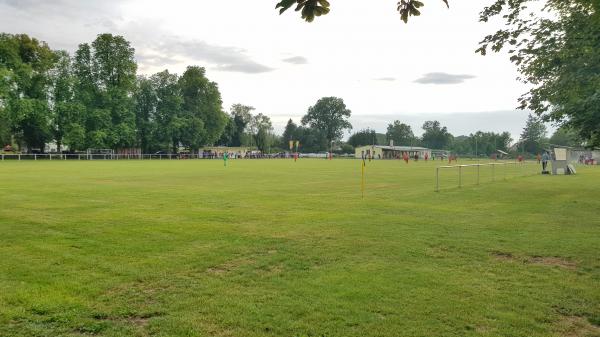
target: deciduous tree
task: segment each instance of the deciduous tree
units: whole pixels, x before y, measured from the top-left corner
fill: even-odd
[[[439,121],[426,121],[423,125],[424,134],[423,134],[421,139],[423,146],[427,147],[431,149],[444,149],[448,148],[451,143],[453,136],[448,132],[446,127],[442,127]]]
[[[410,145],[414,143],[415,137],[411,128],[409,125],[402,123],[396,119],[392,124],[388,124],[386,135],[387,142],[393,140],[394,145]]]
[[[588,146],[600,146],[600,53],[600,45],[597,40],[600,35],[600,0],[545,0],[544,10],[536,9],[537,1],[531,0],[498,0],[482,11],[480,20],[485,22],[494,17],[501,17],[505,22],[504,28],[486,37],[477,51],[484,55],[490,50],[497,52],[504,49],[508,51],[511,61],[515,63],[521,75],[519,79],[533,87],[520,98],[520,108],[529,109],[545,120],[565,125],[575,130]]]
[[[316,104],[308,109],[308,113],[302,118],[302,125],[309,125],[311,128],[319,130],[326,138],[329,145],[333,141],[339,140],[343,135],[344,131],[352,129],[352,126],[348,119],[351,117],[351,110],[348,109],[341,98],[333,97],[325,97],[318,100]]]

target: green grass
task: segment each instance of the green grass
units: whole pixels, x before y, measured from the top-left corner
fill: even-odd
[[[162,161],[0,162],[0,336],[468,336],[600,336],[600,168],[579,168],[578,176],[517,176],[519,172],[507,172],[507,179],[497,173],[493,184],[488,170],[479,187],[467,173],[464,189],[451,188],[456,175],[444,170],[441,193],[434,193],[434,164],[379,161],[368,164],[366,198],[360,199],[360,161],[350,160],[245,160],[231,160],[225,169],[221,161]]]

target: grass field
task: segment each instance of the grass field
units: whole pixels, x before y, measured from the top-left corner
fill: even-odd
[[[360,198],[360,165],[356,160],[231,160],[225,169],[221,161],[185,161],[0,162],[0,336],[358,336],[600,336],[600,168],[579,168],[577,176],[522,176],[434,193],[434,164],[379,161],[368,164],[365,199]],[[451,187],[449,175],[442,187]]]

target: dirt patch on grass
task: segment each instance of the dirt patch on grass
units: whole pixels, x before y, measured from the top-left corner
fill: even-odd
[[[559,257],[537,256],[533,256],[528,258],[527,262],[533,264],[549,266],[555,266],[567,269],[574,270],[577,268],[577,264],[573,261],[563,258]]]
[[[94,320],[98,321],[107,322],[111,322],[117,324],[121,324],[130,326],[134,326],[137,331],[141,332],[145,332],[141,335],[146,336],[147,327],[151,319],[155,317],[160,317],[165,315],[161,312],[147,312],[145,313],[133,313],[128,315],[118,316],[114,316],[106,314],[98,313],[93,316]]]
[[[546,266],[558,267],[571,270],[575,270],[577,267],[577,263],[571,260],[565,258],[554,256],[528,256],[522,257],[516,256],[509,252],[493,251],[491,254],[495,259],[503,261],[508,261],[519,262],[525,264],[541,265]]]
[[[491,253],[493,257],[499,260],[510,261],[516,260],[512,253],[499,251],[494,251]]]
[[[206,269],[206,273],[213,275],[222,275],[227,274],[236,270],[244,266],[250,265],[255,263],[254,259],[244,258],[239,258],[241,259],[236,259],[228,261],[219,265],[214,266]]]
[[[562,336],[567,337],[600,337],[600,327],[594,325],[589,322],[589,320],[583,317],[573,316],[562,316],[561,320],[558,323],[558,327],[560,332]]]

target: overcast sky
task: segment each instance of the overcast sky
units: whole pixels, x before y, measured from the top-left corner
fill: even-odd
[[[219,1],[197,0],[103,0],[0,0],[0,32],[26,33],[45,41],[53,48],[73,52],[79,43],[92,41],[98,33],[108,32],[125,36],[136,50],[140,73],[151,74],[165,69],[182,74],[187,64],[206,67],[208,77],[219,84],[226,111],[234,102],[249,105],[272,118],[276,130],[280,133],[289,117],[298,122],[309,106],[325,95],[342,97],[353,114],[352,120],[355,130],[368,127],[384,133],[387,123],[397,119],[410,124],[417,135],[421,133],[420,127],[426,119],[439,119],[455,135],[468,134],[478,130],[511,132],[516,139],[525,123],[526,112],[515,111],[518,97],[528,88],[515,80],[517,72],[504,54],[483,57],[474,53],[481,38],[499,27],[499,23],[478,23],[478,12],[492,0],[450,0],[451,9],[447,9],[440,0],[426,0],[422,16],[410,18],[408,25],[401,22],[396,11],[396,0],[369,1],[367,7],[364,0],[331,0],[331,13],[308,24],[301,20],[298,13],[291,11],[280,16],[274,8],[277,0],[235,0]]]

